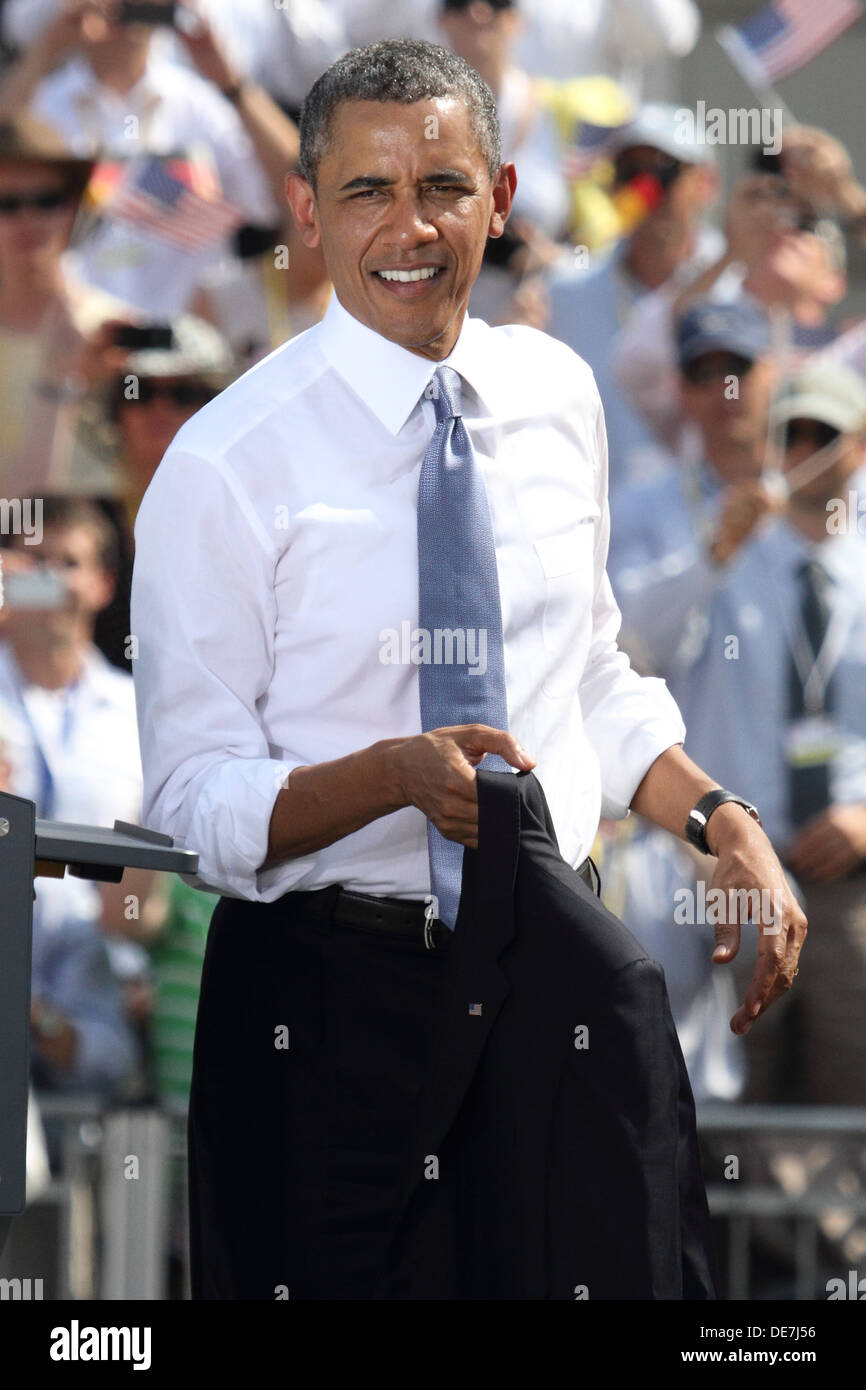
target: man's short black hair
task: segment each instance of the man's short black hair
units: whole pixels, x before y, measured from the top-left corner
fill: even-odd
[[[433,98],[454,98],[464,102],[492,179],[497,175],[501,162],[500,130],[494,97],[487,83],[465,60],[443,47],[420,40],[396,39],[371,44],[348,52],[323,73],[313,85],[304,101],[300,119],[300,141],[299,172],[315,188],[319,163],[327,147],[335,109],[346,101],[397,102],[407,105]]]

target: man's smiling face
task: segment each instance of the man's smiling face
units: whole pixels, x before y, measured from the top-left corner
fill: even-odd
[[[350,314],[386,338],[434,361],[448,356],[459,334],[471,289],[479,271],[488,235],[501,236],[516,184],[513,164],[505,164],[492,181],[464,102],[450,98],[433,98],[415,103],[346,101],[335,110],[329,140],[318,167],[315,193],[301,175],[289,174],[286,191],[302,237],[308,246],[320,244],[338,299]]]

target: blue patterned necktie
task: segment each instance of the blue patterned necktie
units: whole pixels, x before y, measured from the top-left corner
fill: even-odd
[[[433,401],[437,425],[421,467],[417,508],[419,575],[419,628],[429,644],[418,666],[422,731],[473,722],[508,729],[501,612],[493,533],[483,479],[461,416],[461,378],[452,367],[439,367],[424,394]],[[462,879],[463,845],[444,838],[429,819],[427,825],[432,892],[438,903],[436,915],[452,929],[456,922]],[[511,770],[499,755],[487,753],[480,766],[492,770]]]

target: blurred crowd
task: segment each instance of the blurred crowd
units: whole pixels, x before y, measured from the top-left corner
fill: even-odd
[[[849,264],[864,264],[866,197],[844,145],[829,132],[785,121],[778,153],[755,146],[723,207],[716,148],[700,139],[660,75],[695,47],[701,19],[693,0],[249,0],[138,4],[115,0],[6,0],[0,6],[0,485],[3,605],[0,615],[0,787],[36,801],[39,816],[97,824],[139,820],[141,791],[128,608],[136,509],[173,435],[206,401],[282,342],[319,321],[331,293],[323,260],[299,241],[283,198],[283,174],[297,163],[299,107],[315,75],[348,48],[398,34],[435,40],[462,54],[490,83],[500,110],[504,158],[516,162],[519,187],[505,237],[490,243],[469,311],[492,322],[544,330],[573,347],[593,367],[606,410],[611,518],[609,577],[623,614],[621,643],[640,670],[666,678],[685,715],[688,752],[720,783],[755,802],[804,902],[811,928],[799,985],[743,1040],[727,1026],[755,957],[749,941],[734,968],[713,969],[708,860],[636,817],[602,826],[597,845],[606,900],[663,966],[697,1099],[866,1105],[866,477],[866,325],[847,306]],[[147,1103],[187,1097],[199,976],[213,898],[175,879],[128,870],[119,886],[40,877],[35,898],[32,1028],[35,1091]]]

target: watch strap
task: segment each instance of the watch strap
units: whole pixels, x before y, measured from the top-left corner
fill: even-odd
[[[712,814],[720,806],[727,803],[740,804],[760,826],[761,822],[760,816],[755,806],[735,793],[719,788],[711,791],[702,796],[690,813],[686,823],[685,834],[688,841],[696,848],[706,855],[711,853],[706,840],[706,826]]]

